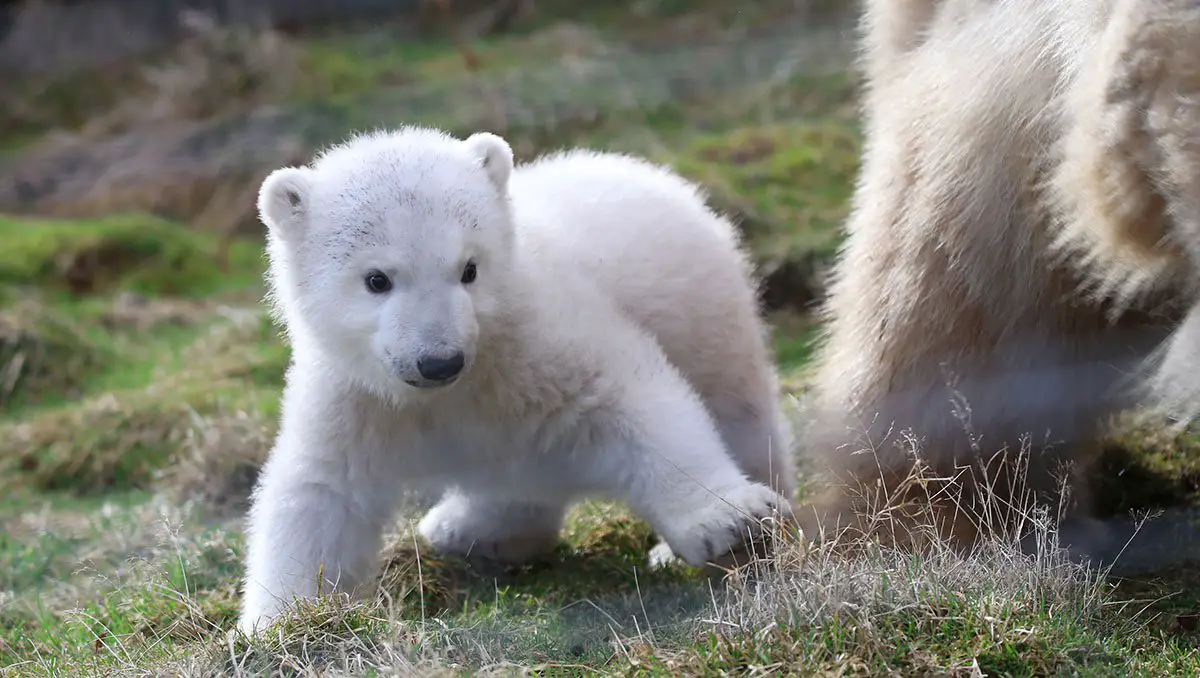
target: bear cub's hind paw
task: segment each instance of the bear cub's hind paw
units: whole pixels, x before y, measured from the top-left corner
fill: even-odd
[[[503,570],[529,563],[553,552],[558,543],[562,520],[562,510],[554,507],[503,504],[451,495],[431,509],[418,524],[418,531],[437,552],[464,559],[474,567],[489,571]]]

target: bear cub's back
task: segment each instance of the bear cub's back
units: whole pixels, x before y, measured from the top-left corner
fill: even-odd
[[[764,349],[754,285],[745,283],[752,273],[732,224],[707,208],[704,193],[681,177],[639,158],[577,149],[547,156],[518,168],[509,182],[521,250],[545,273],[574,277],[612,300],[620,310],[656,337],[672,361],[693,379],[702,392],[708,375],[715,376],[726,365],[745,364],[741,358],[760,357]]]

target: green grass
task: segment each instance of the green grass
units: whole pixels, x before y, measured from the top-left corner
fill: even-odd
[[[816,256],[828,260],[840,240],[839,227],[847,212],[852,185],[846,178],[855,176],[858,164],[859,140],[856,130],[845,121],[835,118],[831,120],[751,125],[717,133],[704,134],[693,140],[673,162],[681,172],[705,184],[714,195],[715,203],[736,215],[759,258]]]
[[[32,287],[44,293],[126,291],[157,296],[192,298],[209,296],[225,288],[244,288],[254,284],[259,275],[262,249],[246,242],[237,242],[227,252],[227,261],[219,262],[219,243],[212,238],[181,228],[177,224],[142,215],[118,215],[84,222],[0,217],[0,240],[6,244],[0,252],[0,285]]]
[[[973,559],[943,552],[921,557],[874,550],[854,559],[788,544],[756,579],[735,578],[726,588],[685,567],[645,570],[650,530],[621,507],[593,501],[574,508],[558,549],[540,562],[505,573],[486,573],[428,551],[402,520],[387,542],[379,599],[352,606],[332,598],[300,612],[271,637],[254,642],[227,636],[236,615],[243,543],[240,523],[255,476],[272,442],[288,352],[262,311],[262,240],[222,241],[216,234],[136,213],[70,221],[0,217],[0,673],[6,675],[299,673],[338,666],[350,673],[462,673],[507,662],[555,675],[593,673],[647,676],[772,672],[806,675],[965,674],[975,665],[987,675],[1196,675],[1200,671],[1195,624],[1200,585],[1193,571],[1181,568],[1110,582],[1091,578],[1064,563],[1024,561],[1003,547]],[[570,91],[521,90],[594,115],[565,116],[504,130],[522,160],[554,147],[582,145],[641,153],[670,164],[708,189],[715,205],[738,219],[759,265],[790,264],[814,279],[839,242],[860,151],[851,77],[795,72],[769,82],[736,83],[729,89],[692,88],[624,109],[604,108],[613,91],[577,85]],[[468,132],[485,125],[478,91],[460,91],[424,108],[367,107],[385,88],[453,87],[466,70],[462,56],[440,39],[406,42],[379,30],[366,35],[337,33],[296,40],[302,77],[274,103],[311,104],[356,127],[417,121]],[[581,34],[541,30],[571,10],[547,1],[539,24],[476,44],[485,73],[537,72],[569,52],[586,55],[612,46],[620,30],[631,45],[670,35],[695,40],[712,26],[761,25],[777,18],[782,2],[741,12],[726,4],[618,3],[592,10],[598,22]],[[1102,467],[1102,497],[1113,516],[1138,508],[1200,504],[1200,444],[1194,435],[1138,430],[1113,441]],[[772,314],[775,351],[787,392],[802,392],[816,325],[794,309]],[[35,138],[44,123],[78,125],[115,91],[110,79],[71,100],[52,83],[28,100],[52,105],[63,115],[11,126],[13,145]]]
[[[1102,487],[1102,496],[1105,500],[1104,509],[1111,514],[1123,513],[1136,508],[1200,504],[1200,433],[1192,429],[1176,432],[1163,431],[1152,426],[1143,425],[1114,436],[1102,459],[1102,477],[1108,481]]]

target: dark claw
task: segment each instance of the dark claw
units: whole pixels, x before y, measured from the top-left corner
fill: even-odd
[[[729,534],[730,546],[722,553],[718,553],[711,547],[711,543],[706,542],[709,548],[710,560],[720,567],[728,567],[744,564],[750,556],[763,557],[773,549],[774,534],[763,523],[767,520],[775,521],[770,513],[731,527]],[[772,515],[776,509],[772,507]]]

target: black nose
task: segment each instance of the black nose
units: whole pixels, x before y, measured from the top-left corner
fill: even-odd
[[[434,356],[424,356],[418,359],[417,364],[418,371],[423,378],[432,381],[445,381],[456,377],[462,370],[464,366],[464,353],[458,352],[446,357]]]

